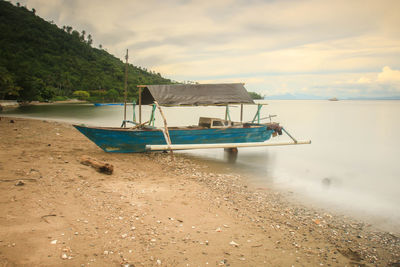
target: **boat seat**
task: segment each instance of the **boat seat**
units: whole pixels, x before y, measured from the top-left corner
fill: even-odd
[[[211,128],[225,128],[234,126],[234,122],[222,119],[205,117],[200,117],[199,120],[199,125],[200,127]]]

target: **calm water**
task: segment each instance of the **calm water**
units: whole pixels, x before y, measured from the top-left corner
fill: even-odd
[[[398,117],[400,113],[400,101],[268,101],[269,105],[263,108],[263,117],[270,114],[279,115],[275,120],[280,122],[288,131],[298,139],[311,139],[313,143],[308,145],[281,147],[241,148],[235,162],[229,159],[227,154],[222,149],[202,150],[183,152],[189,156],[208,161],[218,167],[232,169],[249,175],[253,182],[261,186],[275,187],[285,191],[291,191],[294,199],[305,202],[310,205],[319,206],[339,211],[371,222],[385,229],[398,232],[400,224],[400,162],[399,158],[400,140],[400,125]],[[123,107],[119,106],[95,107],[91,105],[49,105],[25,107],[7,114],[15,116],[31,117],[102,126],[120,126],[123,115]],[[170,126],[197,124],[199,116],[224,117],[225,111],[224,107],[175,107],[163,109]],[[244,120],[252,120],[256,106],[246,106]],[[232,120],[239,120],[240,107],[231,107]],[[143,107],[143,122],[148,119],[151,107]],[[288,136],[279,136],[272,141],[289,141]],[[132,106],[128,106],[128,119],[132,118]],[[161,125],[162,121],[157,113],[156,124]]]

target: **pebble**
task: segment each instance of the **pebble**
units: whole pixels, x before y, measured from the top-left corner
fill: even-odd
[[[67,260],[68,258],[68,260],[72,259],[72,256],[68,256],[66,253],[62,253],[61,257],[63,260]]]
[[[240,245],[236,243],[237,242],[231,241],[229,244],[233,246],[237,247]]]

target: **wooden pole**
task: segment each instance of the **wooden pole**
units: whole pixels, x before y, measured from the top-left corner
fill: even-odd
[[[139,87],[139,124],[141,124],[141,121],[142,117],[141,115],[142,111],[141,113],[142,109],[141,110],[142,106],[142,87]]]
[[[182,144],[166,146],[167,145],[146,145],[146,150],[152,150],[150,151],[159,150],[164,150],[168,149],[177,150],[200,149],[219,148],[227,148],[250,147],[256,147],[275,146],[296,145],[307,144],[311,144],[311,140],[308,140],[304,141],[297,141],[297,143],[293,142],[270,143],[261,142],[249,143],[232,143],[210,144]]]
[[[172,159],[173,159],[173,150],[171,148],[171,141],[167,125],[167,122],[162,110],[157,101],[154,101],[155,104],[159,110],[164,122],[164,131],[163,131],[165,139],[166,139],[167,146],[170,151]]]
[[[128,63],[128,48],[126,51],[126,58],[125,73],[124,90],[124,122],[126,122],[126,114],[127,98],[127,79]],[[124,127],[126,127],[126,123],[124,123]]]
[[[243,104],[241,104],[240,118],[240,121],[242,124],[243,120]]]

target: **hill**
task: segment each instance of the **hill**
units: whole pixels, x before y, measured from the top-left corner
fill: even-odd
[[[0,0],[0,99],[16,99],[26,101],[60,99],[73,96],[74,92],[78,91],[74,96],[86,97],[94,101],[120,100],[123,96],[125,63],[102,49],[92,48],[92,36],[84,31],[79,32],[68,25],[60,28],[52,22],[48,22],[36,15],[35,9],[29,10],[25,7],[19,5],[15,6],[8,2]],[[163,78],[160,74],[148,71],[144,68],[137,67],[130,64],[128,68],[128,95],[131,99],[137,96],[137,84],[170,84],[171,80]]]

